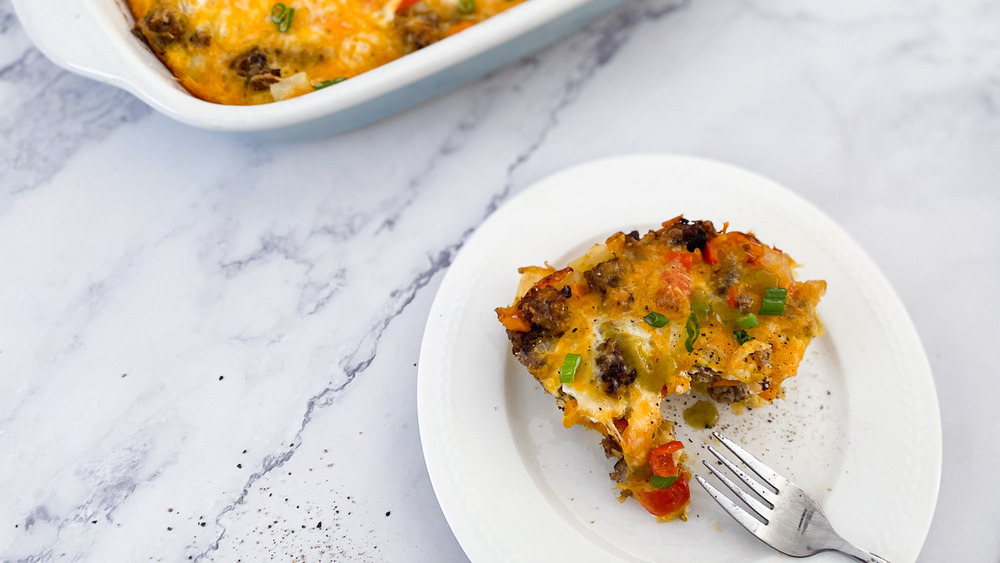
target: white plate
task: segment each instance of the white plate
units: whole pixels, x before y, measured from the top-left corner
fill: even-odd
[[[562,428],[560,411],[524,368],[511,358],[509,343],[492,309],[511,304],[518,279],[517,267],[550,261],[557,268],[618,230],[652,229],[675,215],[730,223],[730,229],[755,232],[765,243],[777,245],[800,262],[799,279],[826,279],[829,287],[819,309],[828,334],[812,342],[797,376],[785,383],[786,399],[738,417],[724,411],[720,428],[816,496],[839,531],[850,540],[897,563],[916,560],[931,522],[938,492],[942,450],[939,411],[930,368],[916,332],[898,297],[869,257],[841,228],[804,200],[771,181],[727,165],[687,157],[644,155],[609,159],[579,166],[541,181],[501,208],[478,229],[456,258],[441,285],[426,326],[418,377],[418,414],[425,460],[438,500],[455,535],[472,561],[788,561],[740,529],[692,480],[692,509],[688,522],[658,523],[633,501],[618,504],[596,431]],[[679,422],[695,474],[708,473],[698,462],[710,431],[696,431]],[[685,399],[671,398],[665,415],[679,421]],[[815,560],[843,560],[825,553]]]

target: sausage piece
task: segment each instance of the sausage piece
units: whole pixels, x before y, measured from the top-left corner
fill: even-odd
[[[617,288],[621,286],[628,272],[622,261],[617,258],[613,258],[600,263],[583,273],[585,279],[588,285],[592,290],[599,291],[605,295],[610,288]]]
[[[742,382],[737,385],[718,386],[714,387],[710,386],[708,389],[709,396],[715,401],[720,403],[729,404],[741,401],[749,395],[749,386]]]
[[[435,12],[416,13],[411,9],[394,17],[394,24],[399,31],[406,45],[413,50],[419,50],[433,43],[442,37],[439,27],[439,17]]]
[[[267,90],[273,84],[280,81],[281,71],[277,68],[271,68],[266,54],[255,46],[239,56],[230,63],[230,67],[234,70],[237,75],[245,78],[246,86],[253,90],[260,91]]]
[[[697,249],[704,250],[708,240],[715,237],[717,233],[711,221],[697,221],[691,222],[686,219],[682,218],[674,224],[664,233],[672,244],[684,246],[690,253]]]
[[[608,338],[596,347],[597,357],[596,356],[597,378],[605,392],[610,395],[614,394],[621,388],[629,385],[637,378],[637,371],[626,364],[621,346],[614,338]]]
[[[565,302],[572,293],[568,285],[560,291],[550,285],[542,288],[533,288],[518,302],[518,307],[525,320],[548,331],[559,332],[569,317],[569,310]]]
[[[187,32],[187,24],[183,17],[170,9],[162,8],[150,12],[143,18],[136,23],[133,33],[146,41],[148,45],[161,54],[167,46],[182,39]]]

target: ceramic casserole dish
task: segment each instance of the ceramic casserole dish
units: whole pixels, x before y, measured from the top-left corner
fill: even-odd
[[[206,102],[188,93],[154,54],[132,35],[133,19],[124,0],[13,0],[15,11],[32,41],[53,62],[75,73],[125,89],[165,115],[194,127],[222,131],[261,131],[312,135],[337,133],[355,128],[420,103],[514,60],[561,37],[625,2],[625,0],[530,0],[482,22],[463,32],[358,76],[342,84],[290,100],[255,106],[230,106]]]

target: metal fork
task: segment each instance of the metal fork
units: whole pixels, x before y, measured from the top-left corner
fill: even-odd
[[[748,512],[701,477],[696,475],[697,480],[722,507],[728,513],[745,528],[769,546],[785,554],[795,557],[808,557],[824,551],[836,551],[866,563],[889,563],[886,559],[850,544],[835,532],[818,503],[799,487],[772,469],[734,442],[717,432],[712,432],[715,437],[768,485],[762,484],[742,470],[710,445],[708,449],[720,462],[741,479],[756,496],[749,493],[732,481],[707,461],[703,460],[705,466],[757,515]]]

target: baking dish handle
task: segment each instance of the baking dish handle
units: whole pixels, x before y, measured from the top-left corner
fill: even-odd
[[[59,66],[99,81],[120,85],[126,82],[121,74],[123,58],[120,53],[116,53],[99,29],[100,25],[87,2],[83,0],[13,0],[13,7],[22,26],[35,46],[48,58]]]

